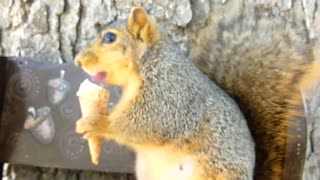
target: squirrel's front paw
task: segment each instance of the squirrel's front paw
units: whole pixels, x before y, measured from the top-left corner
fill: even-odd
[[[88,136],[103,136],[104,132],[105,134],[107,129],[108,124],[107,117],[106,115],[92,115],[85,117],[77,121],[76,126],[76,132],[79,133],[86,133],[85,137],[83,138],[88,138]]]

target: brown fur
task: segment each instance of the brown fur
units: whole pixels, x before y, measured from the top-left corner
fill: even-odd
[[[230,93],[238,102],[248,121],[256,143],[257,158],[256,165],[256,179],[301,179],[306,145],[306,130],[306,122],[301,91],[305,91],[320,79],[319,55],[313,54],[312,43],[304,44],[303,39],[295,30],[287,24],[278,20],[244,15],[239,18],[231,19],[225,19],[215,22],[207,27],[193,34],[191,56],[198,67],[220,86]],[[298,143],[302,143],[300,157],[296,157],[295,152]],[[300,140],[297,136],[298,132],[302,136]],[[297,131],[297,127],[301,127],[301,131]]]

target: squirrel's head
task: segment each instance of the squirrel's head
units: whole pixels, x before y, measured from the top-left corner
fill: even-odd
[[[93,80],[105,83],[109,85],[124,86],[128,85],[133,79],[131,78],[138,78],[139,74],[137,70],[137,63],[144,53],[147,48],[151,48],[159,39],[160,34],[155,24],[148,15],[143,8],[138,8],[133,9],[128,19],[127,23],[114,27],[111,27],[103,30],[93,43],[80,53],[79,53],[75,59],[75,64],[83,68],[83,70],[92,76]]]

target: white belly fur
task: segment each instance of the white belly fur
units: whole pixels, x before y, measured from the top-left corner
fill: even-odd
[[[172,151],[164,150],[160,148],[151,148],[145,149],[137,152],[136,168],[136,172],[138,180],[193,180],[192,176],[195,170],[196,162],[191,157],[183,156],[176,152]]]

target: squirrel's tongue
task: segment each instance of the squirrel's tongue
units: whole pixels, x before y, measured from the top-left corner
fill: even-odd
[[[104,72],[99,72],[97,73],[91,77],[91,79],[92,81],[101,83],[104,82],[104,81],[106,77],[106,73]]]

